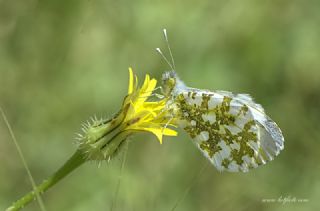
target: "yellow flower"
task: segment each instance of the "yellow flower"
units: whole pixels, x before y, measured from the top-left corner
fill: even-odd
[[[166,109],[167,98],[158,101],[150,102],[146,101],[150,96],[155,88],[157,83],[156,79],[150,79],[150,75],[146,74],[144,82],[140,90],[138,87],[138,80],[136,76],[135,77],[131,68],[129,68],[129,74],[130,76],[129,81],[128,94],[123,103],[123,108],[128,107],[127,112],[123,121],[123,125],[125,125],[124,130],[133,131],[133,132],[144,131],[153,133],[158,139],[162,144],[162,139],[163,135],[172,136],[176,136],[177,132],[167,127],[168,125],[173,126],[174,119],[167,114]]]
[[[130,75],[128,93],[124,100],[119,112],[111,118],[107,120],[93,118],[91,122],[88,122],[83,125],[83,134],[79,134],[79,148],[71,157],[57,172],[37,186],[33,185],[34,189],[17,201],[10,207],[6,210],[21,210],[26,204],[31,202],[35,197],[44,192],[86,161],[90,160],[94,160],[99,162],[103,160],[109,160],[118,153],[126,140],[131,134],[141,132],[151,132],[158,138],[161,144],[163,135],[173,136],[177,135],[177,132],[166,127],[171,126],[176,126],[172,123],[175,119],[169,114],[167,105],[168,99],[164,97],[163,100],[147,101],[155,89],[157,81],[154,79],[150,79],[150,75],[146,75],[142,88],[138,88],[138,80],[130,67],[129,69]]]
[[[154,79],[150,79],[150,75],[146,75],[144,82],[141,88],[138,87],[138,80],[130,67],[129,69],[129,82],[128,93],[124,100],[120,111],[109,120],[101,120],[93,119],[91,123],[89,122],[83,125],[84,134],[79,134],[79,148],[86,157],[87,160],[103,160],[108,159],[119,151],[122,144],[128,137],[134,133],[143,132],[149,132],[155,135],[161,144],[164,135],[171,136],[176,136],[177,132],[167,127],[170,126],[174,126],[175,119],[168,112],[167,104],[168,98],[164,97],[163,99],[154,101],[147,101],[155,89],[157,81]]]

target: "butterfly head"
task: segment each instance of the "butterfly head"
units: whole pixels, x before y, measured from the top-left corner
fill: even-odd
[[[184,87],[185,87],[184,83],[179,79],[175,71],[167,71],[169,72],[165,72],[162,76],[163,94],[166,96],[174,95],[178,90]]]

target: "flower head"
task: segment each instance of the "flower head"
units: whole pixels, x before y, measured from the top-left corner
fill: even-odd
[[[146,74],[144,82],[141,88],[138,88],[138,80],[136,76],[134,78],[133,72],[131,68],[129,68],[129,72],[130,76],[129,83],[128,94],[124,101],[123,106],[124,107],[128,106],[128,110],[123,122],[125,126],[124,130],[134,131],[132,132],[144,131],[153,133],[158,139],[162,144],[162,139],[163,135],[172,136],[176,136],[177,132],[167,127],[168,125],[175,126],[172,124],[173,120],[166,112],[166,104],[168,99],[164,98],[158,101],[148,102],[147,100],[150,96],[155,88],[157,83],[156,79],[150,79],[150,75]]]
[[[164,135],[171,136],[176,136],[177,132],[174,130],[167,127],[170,126],[175,126],[174,123],[175,119],[171,116],[168,113],[167,105],[168,99],[167,97],[153,101],[147,101],[150,97],[155,89],[157,83],[156,79],[152,78],[147,74],[143,84],[139,89],[137,76],[133,74],[132,68],[129,68],[129,82],[128,93],[123,102],[121,109],[114,117],[109,120],[93,120],[93,122],[84,126],[84,130],[85,134],[80,136],[80,148],[87,154],[87,158],[91,160],[102,160],[107,158],[114,154],[119,148],[123,142],[129,135],[140,132],[149,132],[155,135],[161,144]]]

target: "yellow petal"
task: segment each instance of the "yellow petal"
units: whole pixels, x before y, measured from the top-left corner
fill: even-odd
[[[151,79],[151,81],[149,81],[149,84],[147,89],[146,92],[150,94],[147,96],[150,96],[151,95],[153,90],[155,89],[157,82],[157,80],[155,79]]]
[[[178,133],[176,133],[178,132],[169,128],[165,128],[163,132],[163,135],[170,136],[177,136]]]
[[[133,92],[134,86],[134,80],[133,71],[131,67],[129,67],[129,81],[128,94],[131,94]]]
[[[150,76],[147,74],[146,73],[145,79],[143,85],[140,90],[140,95],[145,98],[149,97],[152,93],[152,92],[154,89],[156,85],[157,81],[156,79],[151,79],[150,81]]]
[[[162,101],[152,102],[144,102],[143,105],[144,109],[150,110],[157,111],[164,109],[164,108],[166,104],[167,100],[160,100]]]
[[[172,136],[177,136],[177,132],[169,128],[157,127],[145,127],[141,128],[139,127],[140,128],[135,128],[135,130],[138,130],[150,132],[154,134],[158,139],[160,143],[161,145],[162,143],[162,139],[163,135]]]
[[[147,88],[149,83],[150,77],[148,74],[146,74],[145,79],[142,86],[140,90],[140,92],[144,93]]]
[[[153,133],[158,139],[161,145],[162,143],[162,136],[163,138],[162,128],[145,128],[142,130],[147,131]]]
[[[134,87],[137,91],[138,87],[138,78],[136,74],[135,77],[135,85]]]

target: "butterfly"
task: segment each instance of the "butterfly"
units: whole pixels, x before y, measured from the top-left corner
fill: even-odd
[[[264,164],[274,159],[284,148],[284,138],[280,129],[277,125],[265,112],[262,106],[254,102],[253,98],[247,94],[236,94],[226,91],[213,91],[191,88],[185,85],[179,78],[174,70],[163,74],[162,79],[164,96],[169,98],[167,105],[169,113],[174,117],[177,124],[186,131],[201,152],[219,171],[240,172],[245,172]],[[164,29],[165,37],[172,60],[171,64],[162,53],[160,49],[156,49],[173,69],[174,69],[174,63],[166,32]]]

